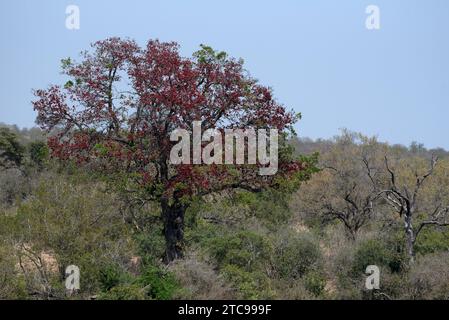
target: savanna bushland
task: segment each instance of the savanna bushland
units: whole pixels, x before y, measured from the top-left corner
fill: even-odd
[[[37,113],[37,128],[23,129],[2,123],[0,132],[0,299],[449,299],[449,153],[442,149],[429,150],[415,142],[409,146],[393,145],[345,129],[333,139],[314,140],[298,137],[292,128],[301,118],[275,99],[271,88],[261,84],[245,70],[243,61],[203,45],[190,58],[181,57],[177,43],[150,41],[143,49],[131,40],[112,38],[94,44],[77,59],[62,59],[62,70],[67,82],[36,90],[32,106]],[[257,174],[263,164],[246,165],[170,164],[171,133],[175,128],[191,129],[193,121],[201,121],[204,130],[257,127],[279,129],[279,168],[275,175],[263,177]],[[64,286],[65,270],[68,265],[77,265],[81,273],[80,290],[69,294]],[[380,288],[368,291],[365,285],[367,265],[376,265],[381,269]]]

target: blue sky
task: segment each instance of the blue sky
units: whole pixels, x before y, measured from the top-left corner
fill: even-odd
[[[31,88],[46,88],[50,83],[60,83],[60,58],[77,57],[78,52],[87,48],[91,42],[111,36],[132,37],[142,45],[150,38],[180,42],[183,55],[189,56],[202,42],[246,60],[246,68],[264,84],[272,86],[279,101],[303,114],[303,120],[296,125],[299,136],[328,138],[336,134],[344,127],[370,135],[378,135],[381,140],[409,145],[412,141],[422,142],[428,147],[449,147],[449,0],[343,0],[281,0],[277,1],[245,0],[216,1],[196,0],[133,1],[93,0],[40,0],[2,0],[0,6],[0,38],[1,42],[0,77],[0,122],[30,127],[34,124],[35,115],[31,106]],[[81,28],[77,31],[65,29],[65,7],[70,4],[79,5]],[[370,3],[380,7],[381,29],[373,31],[365,28],[366,8]]]

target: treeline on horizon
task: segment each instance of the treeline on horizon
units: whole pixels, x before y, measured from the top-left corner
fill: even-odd
[[[312,154],[318,151],[327,151],[333,145],[335,138],[328,139],[322,138],[314,139],[307,137],[293,137],[291,143],[299,154]],[[45,141],[46,137],[46,133],[37,127],[33,127],[29,128],[25,127],[20,128],[20,127],[14,124],[7,124],[0,121],[0,128],[6,128],[12,131],[18,138],[21,143],[24,144],[35,141]],[[449,156],[449,151],[442,147],[432,148],[426,148],[424,144],[417,141],[412,141],[409,146],[401,144],[392,144],[391,147],[408,152],[417,154],[418,153],[422,153],[433,154],[440,157],[445,157]],[[342,129],[341,131],[347,131],[347,129]]]
[[[159,207],[141,199],[128,197],[112,188],[108,177],[52,158],[46,144],[46,135],[38,128],[20,129],[16,126],[0,124],[0,299],[449,299],[449,152],[441,148],[429,149],[415,141],[409,146],[384,144],[375,138],[345,130],[332,139],[292,138],[289,142],[297,155],[316,155],[318,170],[291,195],[272,188],[254,194],[244,190],[216,193],[195,201],[187,211],[185,225],[185,257],[167,265],[163,261],[165,246]],[[73,263],[81,269],[81,290],[68,296],[64,286],[65,268]],[[381,271],[380,290],[365,289],[365,270],[368,265],[378,265]]]

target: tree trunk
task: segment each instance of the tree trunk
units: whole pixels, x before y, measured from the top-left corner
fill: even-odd
[[[410,263],[414,263],[415,254],[414,249],[415,237],[413,228],[412,223],[412,219],[411,215],[405,215],[405,222],[406,242],[406,247],[407,253],[409,257]]]
[[[162,217],[164,224],[164,234],[166,243],[166,247],[164,261],[167,264],[175,260],[183,257],[184,224],[184,218],[186,209],[186,205],[182,204],[180,200],[175,199],[173,203],[169,204],[168,200],[164,199],[161,203],[162,209]]]

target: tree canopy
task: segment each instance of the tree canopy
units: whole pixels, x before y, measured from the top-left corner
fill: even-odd
[[[167,256],[169,261],[181,255],[180,245],[183,235],[183,222],[186,203],[181,198],[199,196],[232,188],[241,188],[253,191],[259,191],[266,187],[279,185],[280,179],[301,173],[309,162],[295,160],[282,138],[292,131],[292,125],[299,119],[299,115],[287,109],[275,99],[271,89],[258,83],[243,67],[243,61],[228,57],[226,53],[216,51],[204,45],[189,58],[181,57],[177,43],[150,40],[145,48],[139,47],[135,41],[111,38],[92,44],[93,50],[84,52],[79,63],[67,58],[62,61],[62,69],[68,80],[63,86],[54,85],[45,90],[35,90],[34,109],[38,112],[37,123],[44,129],[52,133],[48,142],[52,155],[64,160],[74,160],[81,164],[89,163],[106,172],[124,172],[127,177],[126,188],[136,186],[145,188],[145,199],[160,202],[168,245]],[[254,165],[171,165],[169,161],[170,151],[175,143],[169,138],[174,129],[187,129],[191,131],[194,121],[200,122],[203,131],[213,128],[222,132],[226,129],[270,128],[278,130],[281,134],[279,168],[277,176],[260,177],[256,170],[263,165],[259,162]]]

